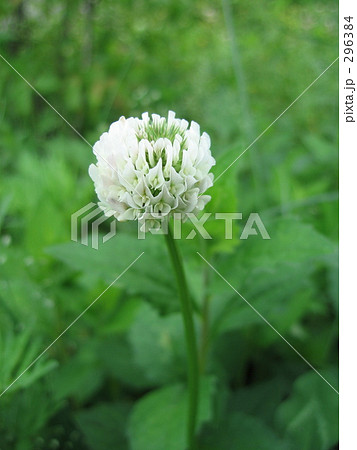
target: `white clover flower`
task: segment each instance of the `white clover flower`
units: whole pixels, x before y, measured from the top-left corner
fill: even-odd
[[[175,112],[169,111],[167,119],[154,114],[150,117],[147,112],[142,115],[142,119],[122,117],[111,125],[108,132],[104,133],[92,148],[97,157],[97,164],[89,166],[89,174],[95,185],[95,189],[99,199],[98,205],[104,212],[106,216],[113,216],[119,221],[142,219],[151,222],[151,226],[160,227],[158,217],[168,217],[174,213],[181,213],[184,219],[186,213],[196,213],[204,208],[211,197],[203,194],[213,183],[213,174],[209,172],[215,162],[210,150],[210,139],[207,133],[200,134],[200,126],[192,121],[190,125],[186,120],[175,118]]]

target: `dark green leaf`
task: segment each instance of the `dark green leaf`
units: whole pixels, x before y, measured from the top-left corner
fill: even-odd
[[[117,449],[124,450],[128,449],[128,445],[126,435],[126,427],[127,419],[130,409],[130,405],[118,402],[111,403],[102,403],[90,408],[78,411],[75,415],[76,422],[78,423],[79,427],[83,434],[89,449],[94,450],[112,450]]]
[[[235,413],[230,415],[222,422],[213,427],[205,429],[201,439],[200,450],[230,450],[234,449],[255,450],[287,450],[291,448],[289,443],[284,443],[273,431],[260,420],[252,416],[247,415],[243,413]]]

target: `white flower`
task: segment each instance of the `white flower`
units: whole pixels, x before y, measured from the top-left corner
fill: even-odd
[[[213,183],[213,174],[209,172],[215,162],[210,150],[210,139],[207,133],[200,134],[200,126],[192,121],[190,125],[185,119],[175,119],[175,112],[169,111],[167,119],[154,113],[150,118],[147,112],[142,115],[142,119],[122,117],[111,125],[108,132],[103,134],[93,148],[98,164],[89,166],[89,174],[93,181],[99,200],[98,204],[107,216],[114,216],[118,221],[149,219],[151,225],[157,226],[157,216],[169,216],[173,213],[181,213],[184,219],[185,213],[196,213],[204,208],[211,196],[202,195]]]

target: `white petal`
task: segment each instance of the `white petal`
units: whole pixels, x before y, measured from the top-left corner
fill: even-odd
[[[149,187],[155,189],[159,189],[163,185],[165,180],[163,174],[162,165],[162,161],[160,158],[157,164],[154,168],[150,169],[148,174],[146,176],[146,181]]]

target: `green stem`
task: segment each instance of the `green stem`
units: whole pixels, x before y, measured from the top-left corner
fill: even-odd
[[[185,336],[187,352],[188,368],[188,386],[189,394],[187,439],[189,450],[194,450],[196,446],[195,443],[195,436],[199,396],[199,380],[198,357],[194,324],[193,319],[193,309],[191,300],[189,294],[185,275],[181,259],[171,232],[170,227],[165,237],[172,263],[174,268],[177,281],[185,332]]]
[[[203,270],[203,290],[202,313],[201,315],[202,319],[201,334],[201,338],[199,350],[199,363],[200,373],[204,374],[206,368],[207,356],[209,348],[210,334],[210,295],[208,289],[210,272],[208,271],[209,267],[206,265]],[[203,239],[201,241],[201,250],[202,254],[206,254],[207,241]]]
[[[203,301],[202,316],[202,323],[201,340],[200,351],[199,362],[200,374],[204,374],[206,367],[208,348],[209,350],[209,316],[210,298],[206,295]]]

